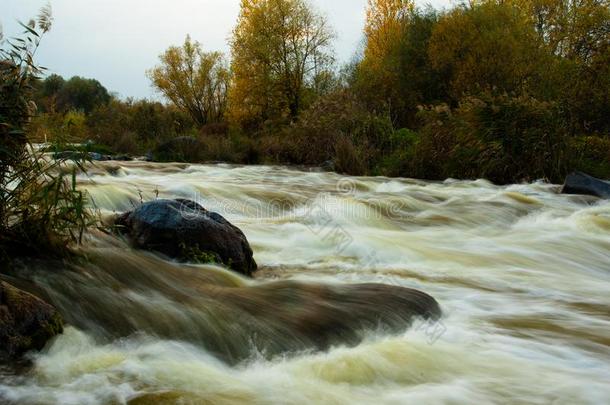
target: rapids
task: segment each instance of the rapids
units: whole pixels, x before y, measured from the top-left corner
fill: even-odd
[[[91,260],[60,272],[38,271],[33,263],[28,274],[61,311],[71,326],[41,353],[32,356],[33,366],[24,370],[0,369],[0,403],[31,404],[218,404],[248,403],[401,404],[409,403],[444,404],[502,403],[565,404],[610,402],[610,202],[587,197],[559,195],[557,186],[540,182],[499,187],[482,180],[435,183],[405,179],[351,177],[279,167],[102,162],[79,178],[79,186],[89,192],[94,206],[105,218],[155,198],[187,198],[219,213],[243,230],[252,246],[260,269],[252,281],[213,266],[185,266],[127,248],[121,241],[94,232],[81,251]],[[440,321],[419,320],[398,330],[367,324],[352,344],[332,345],[316,352],[288,335],[282,324],[256,317],[246,319],[229,304],[223,305],[223,288],[263,290],[273,281],[288,287],[300,282],[334,285],[376,283],[415,288],[436,297],[444,312]],[[264,310],[289,323],[291,312],[277,304]],[[300,298],[315,300],[317,291],[312,292]],[[217,301],[199,297],[216,294]]]

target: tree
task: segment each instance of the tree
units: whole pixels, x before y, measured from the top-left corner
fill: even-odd
[[[224,117],[227,103],[227,94],[230,81],[230,72],[223,54],[219,52],[204,52],[198,42],[193,42],[188,35],[182,47],[173,46],[160,56],[161,64],[149,71],[147,73],[154,87],[179,108],[188,113],[196,124],[200,126],[221,121]]]
[[[429,56],[432,67],[450,76],[450,92],[454,104],[466,94],[477,94],[484,90],[494,90],[500,92],[520,92],[541,86],[542,70],[551,68],[552,61],[523,10],[510,3],[487,2],[468,6],[458,6],[443,16],[435,26],[429,44]]]
[[[553,84],[554,91],[559,94],[564,111],[569,115],[573,132],[610,132],[610,46],[610,2],[606,0],[513,0],[529,13],[532,25],[549,48],[551,53],[562,61],[555,73],[558,77]]]
[[[414,2],[411,0],[368,0],[366,12],[365,32],[366,40],[365,59],[371,63],[383,63],[389,54],[391,54],[396,47],[397,43],[401,40],[405,25],[404,21],[410,17],[414,10]]]
[[[365,30],[367,41],[363,59],[357,67],[354,83],[356,91],[373,108],[388,111],[395,125],[399,127],[414,127],[416,123],[417,106],[438,101],[444,96],[445,81],[429,63],[427,51],[432,31],[438,20],[438,14],[433,8],[415,9],[411,1],[399,0],[369,0]]]
[[[45,97],[52,97],[56,96],[65,85],[65,81],[62,76],[55,74],[51,74],[44,80],[42,82],[39,86],[39,90],[40,96]]]
[[[243,125],[247,123],[259,124],[268,119],[279,119],[287,116],[292,121],[296,120],[303,107],[306,89],[316,87],[328,73],[333,62],[333,58],[330,51],[331,43],[334,36],[325,18],[312,8],[306,0],[242,0],[240,15],[231,40],[233,81],[230,96],[231,115],[234,120]]]
[[[570,59],[577,59],[588,62],[606,46],[610,40],[610,0],[514,0],[515,4],[527,11],[535,28],[539,35],[550,47],[554,54]]]
[[[39,111],[46,112],[53,112],[57,111],[65,113],[71,110],[75,110],[88,114],[98,107],[106,104],[110,101],[111,96],[106,88],[98,80],[75,76],[66,81],[60,76],[56,74],[51,74],[43,80],[35,83],[35,98]]]
[[[394,121],[399,120],[398,116],[405,110],[401,92],[398,86],[401,77],[404,73],[401,69],[401,48],[407,22],[415,7],[411,0],[368,0],[364,32],[366,41],[363,58],[357,67],[356,88],[362,98],[373,108],[389,111]]]
[[[78,76],[74,76],[63,84],[57,93],[57,106],[60,111],[77,110],[85,113],[89,113],[98,106],[106,104],[110,101],[111,97],[107,90],[98,80],[82,78]],[[46,80],[58,81],[51,76]]]

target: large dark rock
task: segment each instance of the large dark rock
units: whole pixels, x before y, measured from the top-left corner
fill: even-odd
[[[18,289],[10,284],[0,281],[0,357],[16,357],[28,351],[42,349],[49,340],[63,331],[62,318],[53,306],[30,294]]]
[[[581,172],[575,172],[568,175],[562,190],[562,194],[572,194],[589,195],[607,199],[610,198],[610,183],[585,174]]]
[[[119,231],[127,235],[134,247],[142,249],[160,252],[170,257],[185,261],[212,262],[220,263],[240,273],[249,276],[257,269],[252,250],[243,232],[217,213],[207,211],[197,203],[187,200],[158,200],[143,204],[133,211],[122,215],[115,222]]]

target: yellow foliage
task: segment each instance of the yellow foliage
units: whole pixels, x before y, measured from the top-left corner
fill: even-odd
[[[443,16],[433,30],[428,51],[431,64],[435,69],[448,73],[451,83],[451,93],[455,99],[486,89],[496,89],[502,92],[523,90],[535,80],[537,72],[545,65],[543,45],[529,21],[527,15],[520,8],[508,3],[487,2],[473,7],[457,7]]]
[[[327,71],[333,59],[329,50],[333,36],[325,18],[319,14],[304,0],[242,0],[239,18],[231,40],[233,80],[230,93],[230,118],[243,126],[250,124],[255,125],[269,119],[288,118],[295,120],[303,106],[304,93],[306,88],[314,86],[317,77]]]
[[[368,0],[366,13],[365,34],[367,42],[367,46],[365,52],[365,57],[370,63],[381,62],[401,38],[403,31],[404,21],[414,9],[414,2],[411,0]]]
[[[227,94],[230,81],[230,73],[223,54],[219,52],[204,52],[198,42],[192,42],[188,35],[182,47],[173,46],[160,56],[161,65],[154,68],[147,73],[155,88],[178,107],[188,113],[197,124],[202,125],[219,121],[223,119],[227,103]]]
[[[529,14],[531,22],[535,27],[540,36],[550,47],[554,54],[571,59],[579,59],[583,61],[589,61],[599,49],[610,42],[610,0],[512,0],[512,2]]]

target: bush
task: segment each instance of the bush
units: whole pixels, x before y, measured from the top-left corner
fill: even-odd
[[[407,177],[413,175],[412,168],[415,155],[415,150],[419,142],[419,135],[415,132],[406,128],[394,131],[390,137],[389,142],[388,152],[382,155],[379,162],[374,171],[374,174],[389,176],[396,176]]]
[[[299,122],[283,129],[276,145],[276,155],[281,156],[289,162],[294,164],[319,165],[330,160],[334,161],[337,171],[357,175],[370,174],[380,156],[388,152],[392,145],[392,136],[394,130],[388,114],[379,114],[370,111],[362,104],[351,91],[341,90],[321,98],[309,109],[303,113]]]
[[[367,173],[368,167],[366,166],[367,158],[364,154],[365,154],[364,148],[356,146],[350,137],[346,135],[340,135],[336,140],[333,148],[334,156],[334,167],[337,172],[352,175],[359,175]]]
[[[583,136],[570,139],[570,160],[571,170],[579,170],[600,178],[610,179],[610,139],[597,136]]]
[[[463,101],[457,109],[451,111],[447,106],[429,107],[421,112],[420,117],[425,123],[421,131],[421,138],[415,152],[414,172],[418,177],[440,179],[451,177],[464,178],[485,178],[498,183],[505,183],[543,178],[553,181],[562,181],[568,169],[566,160],[568,148],[568,125],[555,105],[526,96],[492,95],[488,93],[478,97],[470,97]]]

